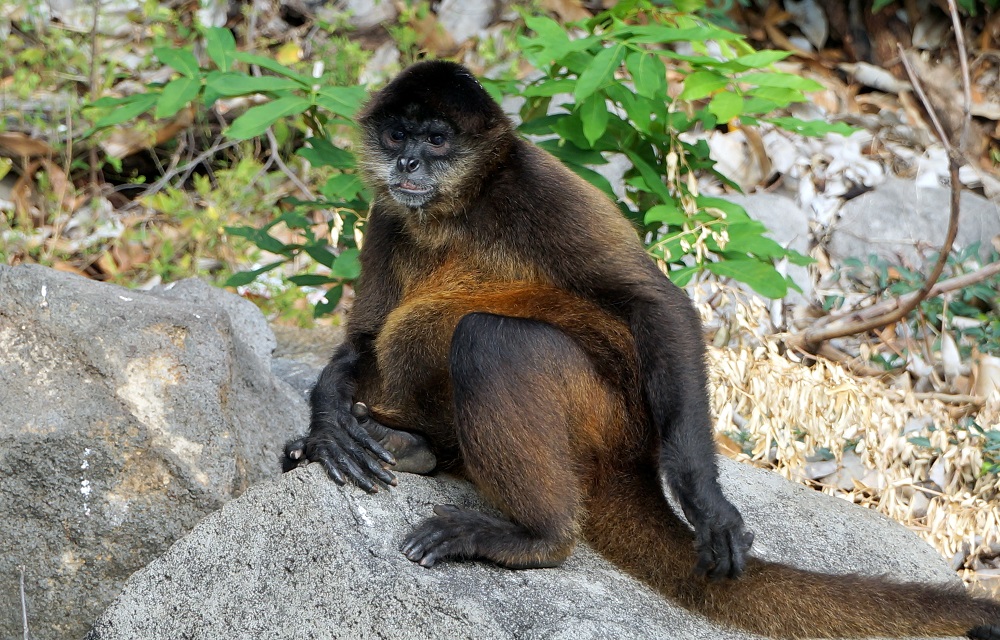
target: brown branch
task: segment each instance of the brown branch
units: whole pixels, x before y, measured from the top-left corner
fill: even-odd
[[[898,45],[901,59],[910,82],[931,119],[937,134],[948,153],[950,182],[950,205],[949,222],[945,240],[933,269],[917,292],[888,302],[891,307],[879,315],[874,315],[870,312],[863,319],[839,325],[825,326],[818,323],[799,333],[789,337],[787,343],[790,348],[816,354],[824,343],[832,339],[866,332],[892,324],[904,318],[927,298],[942,274],[957,234],[960,215],[960,201],[961,185],[959,179],[959,169],[963,162],[961,151],[955,147],[940,121],[902,47]],[[967,100],[964,111],[963,134],[971,125],[971,102],[968,97],[970,91],[967,64],[962,68]],[[956,26],[955,35],[959,43],[960,55],[964,55],[963,31]],[[958,25],[957,11],[952,0],[948,0],[952,10],[953,22]]]
[[[817,321],[815,326],[820,327],[843,321],[859,322],[885,314],[893,310],[898,304],[907,302],[918,295],[918,290],[904,295],[897,299],[885,300],[864,308],[856,309],[836,315],[827,316]],[[934,297],[978,283],[1000,273],[1000,260],[986,265],[975,271],[935,283],[928,294],[927,298]]]
[[[93,0],[93,9],[94,13],[91,32],[91,46],[89,84],[89,95],[91,103],[96,101],[99,93],[98,88],[98,31],[101,0]],[[97,174],[98,158],[96,145],[91,144],[89,151],[90,185],[92,192],[96,197],[98,193],[98,178]]]

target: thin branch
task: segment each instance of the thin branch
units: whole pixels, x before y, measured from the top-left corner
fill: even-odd
[[[884,300],[868,307],[853,310],[836,315],[827,316],[817,322],[816,326],[825,326],[844,321],[850,321],[855,322],[875,317],[889,312],[902,302],[907,302],[918,295],[918,290],[904,295],[897,299]],[[928,297],[934,297],[978,283],[1000,273],[1000,260],[986,265],[975,271],[935,283],[928,294]]]
[[[960,22],[955,0],[947,0],[951,17],[957,45],[959,62],[962,75],[963,99],[963,124],[957,146],[962,151],[968,150],[969,137],[971,133],[971,110],[972,106],[971,85],[971,79],[968,62],[968,58],[964,41],[964,31]]]
[[[98,24],[101,5],[101,0],[93,0],[93,9],[94,13],[91,32],[91,52],[90,61],[89,88],[90,102],[97,101],[98,93]],[[96,145],[91,144],[89,151],[90,177],[90,185],[95,196],[97,193],[97,186],[98,181],[97,172],[97,166],[98,162]]]
[[[148,197],[157,193],[161,190],[177,175],[183,172],[185,181],[197,165],[201,163],[216,153],[237,145],[240,141],[231,141],[221,144],[217,143],[182,166],[174,168],[154,183],[143,193],[141,197]],[[120,213],[124,213],[138,206],[138,198],[121,209]]]
[[[301,192],[307,198],[311,200],[317,199],[302,181],[284,162],[280,156],[280,148],[275,136],[271,127],[266,130],[266,134],[271,151],[270,155],[278,167]]]

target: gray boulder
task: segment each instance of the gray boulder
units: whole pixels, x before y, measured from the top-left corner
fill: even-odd
[[[146,293],[95,282],[37,266],[0,267],[0,514],[0,638],[21,637],[22,625],[19,573],[23,567],[27,619],[33,639],[81,637],[118,592],[125,579],[194,527],[200,519],[260,480],[277,474],[278,444],[308,422],[303,399],[271,374],[269,357],[275,341],[259,311],[251,303],[192,279],[165,290]]]
[[[481,563],[442,563],[429,570],[409,562],[398,550],[405,535],[439,503],[485,508],[470,485],[458,479],[401,474],[399,487],[373,495],[332,483],[317,464],[255,486],[208,518],[145,569],[134,575],[109,609],[99,618],[87,640],[198,638],[202,640],[249,638],[451,639],[664,638],[748,640],[754,636],[723,629],[666,602],[648,588],[620,572],[585,546],[580,546],[562,568],[514,572]],[[858,571],[920,581],[956,581],[942,559],[914,534],[876,514],[783,480],[777,475],[721,459],[724,486],[757,533],[756,552],[763,557],[832,572]]]
[[[890,177],[886,182],[875,189],[845,203],[830,237],[829,252],[832,259],[838,263],[849,257],[865,258],[870,255],[877,255],[891,262],[919,266],[939,250],[945,237],[949,219],[950,189],[943,187],[921,188],[913,181]],[[961,249],[979,242],[981,257],[986,258],[991,247],[991,240],[1000,233],[1000,204],[964,190],[960,197],[961,215],[955,247]]]

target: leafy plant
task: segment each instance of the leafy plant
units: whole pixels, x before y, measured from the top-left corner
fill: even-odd
[[[806,98],[804,92],[821,88],[811,81],[769,68],[788,53],[752,50],[740,36],[690,12],[706,8],[704,2],[691,0],[683,10],[661,7],[648,0],[628,0],[588,21],[571,26],[581,34],[573,39],[562,26],[544,16],[524,15],[532,35],[519,38],[525,56],[545,75],[523,86],[511,81],[484,81],[491,93],[524,97],[521,132],[540,137],[539,144],[616,200],[610,184],[590,167],[608,162],[605,154],[622,153],[629,159],[622,210],[640,227],[652,256],[669,267],[671,278],[683,285],[701,270],[745,282],[767,297],[785,296],[790,282],[773,267],[774,260],[786,259],[802,265],[810,260],[764,237],[765,228],[737,205],[699,192],[696,174],[708,171],[727,184],[734,185],[715,170],[706,142],[682,135],[719,126],[754,126],[763,120],[808,135],[850,131],[846,126],[767,116],[775,110]],[[335,307],[346,283],[359,275],[357,256],[370,196],[357,176],[355,159],[338,134],[356,127],[352,118],[366,92],[361,86],[343,86],[343,76],[329,73],[306,75],[266,57],[239,51],[228,29],[205,29],[205,47],[210,63],[203,66],[190,50],[157,47],[153,54],[177,73],[171,80],[128,97],[96,100],[94,130],[116,125],[150,111],[155,118],[169,118],[190,104],[210,106],[220,99],[251,95],[265,95],[269,101],[249,108],[223,132],[231,139],[246,140],[263,134],[280,123],[308,134],[297,155],[326,176],[316,200],[287,199],[285,210],[264,227],[238,226],[225,228],[230,235],[246,238],[275,258],[255,269],[233,275],[226,284],[238,286],[292,261],[313,266],[289,279],[300,286],[330,287],[326,299],[314,308],[317,316]],[[685,56],[665,47],[676,41],[691,42],[697,53]],[[676,90],[668,91],[667,63],[682,77]],[[708,54],[713,46],[722,55]]]
[[[258,94],[269,97],[269,101],[249,108],[223,132],[229,139],[246,140],[264,134],[271,126],[295,120],[314,133],[296,153],[316,168],[330,167],[334,170],[320,190],[322,197],[312,201],[287,199],[290,207],[261,229],[249,226],[225,226],[230,236],[245,238],[276,258],[261,267],[232,275],[224,284],[238,287],[305,254],[326,270],[290,277],[296,285],[331,286],[327,297],[314,308],[317,315],[333,310],[339,300],[344,282],[355,279],[359,272],[356,238],[359,234],[341,235],[343,228],[357,228],[368,207],[368,194],[354,172],[355,156],[329,142],[336,130],[355,127],[352,118],[366,93],[360,86],[341,86],[338,69],[312,78],[267,57],[239,51],[229,29],[209,28],[204,31],[205,49],[212,65],[203,67],[189,49],[153,48],[157,59],[177,72],[177,76],[162,85],[151,85],[148,90],[122,98],[101,98],[89,106],[98,113],[91,132],[129,121],[148,111],[156,118],[170,118],[193,102],[209,108],[219,99]],[[290,242],[280,240],[271,233],[280,226],[297,239]],[[257,67],[274,75],[254,74],[247,67]]]
[[[631,0],[574,27],[584,32],[574,39],[564,28],[547,17],[527,15],[524,22],[535,33],[520,40],[526,58],[545,74],[520,91],[526,102],[521,111],[523,133],[546,137],[538,143],[583,177],[615,199],[610,183],[588,166],[606,163],[605,154],[623,153],[632,164],[624,179],[626,197],[620,208],[642,228],[650,254],[670,267],[670,276],[682,286],[702,269],[746,283],[765,296],[779,298],[786,294],[790,281],[778,273],[772,262],[784,258],[801,265],[812,261],[764,236],[765,226],[751,219],[739,205],[698,192],[697,172],[708,172],[733,188],[739,188],[716,170],[706,141],[688,138],[683,135],[720,126],[754,126],[763,120],[806,135],[850,132],[850,127],[767,116],[777,109],[806,100],[805,92],[822,88],[816,82],[791,74],[774,71],[770,66],[790,54],[782,51],[754,51],[739,35],[688,12],[706,3],[690,1],[685,11],[661,8],[646,0]],[[664,46],[678,41],[689,42],[697,53],[685,56]],[[668,87],[667,64],[684,79],[674,91]],[[708,54],[712,46],[722,55]]]

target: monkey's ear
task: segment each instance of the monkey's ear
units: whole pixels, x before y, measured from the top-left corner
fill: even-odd
[[[444,118],[454,125],[462,134],[478,135],[508,121],[502,110],[468,69],[457,63],[446,61],[425,61],[413,65],[404,70],[382,90],[373,95],[358,118],[364,127],[382,121],[389,116],[406,113],[408,117],[420,120]]]

